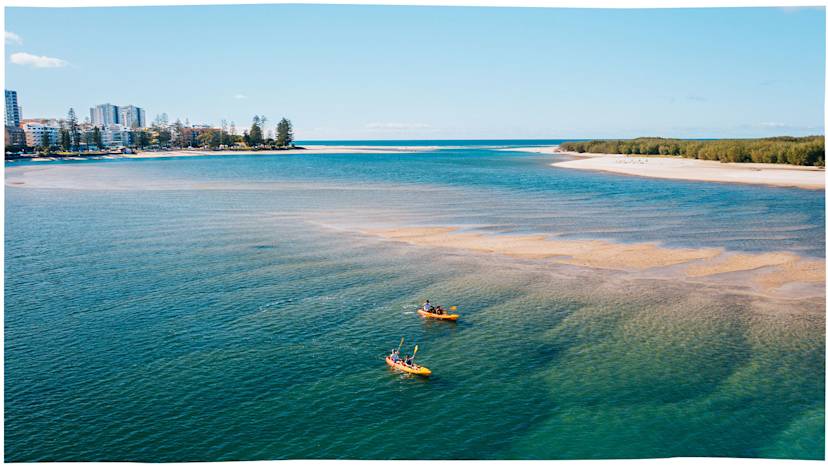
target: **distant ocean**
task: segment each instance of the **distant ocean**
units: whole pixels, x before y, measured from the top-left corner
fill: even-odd
[[[825,260],[825,196],[821,191],[641,178],[549,167],[552,156],[492,149],[488,147],[551,145],[558,140],[480,140],[472,141],[347,141],[354,145],[431,145],[443,148],[422,153],[237,155],[158,159],[6,164],[5,247],[5,457],[6,461],[214,461],[304,458],[413,459],[557,459],[719,456],[819,459],[824,457],[825,296],[778,298],[751,291],[737,272],[713,282],[663,278],[660,273],[581,267],[475,251],[411,245],[374,236],[370,230],[448,225],[484,235],[546,235],[558,239],[597,239],[622,244],[647,242],[675,248],[719,248],[735,253],[790,252],[815,261]],[[382,358],[403,336],[405,353],[419,345],[417,360],[435,372],[429,381],[390,372]],[[424,299],[460,307],[458,324],[422,321],[414,312]],[[306,141],[302,145],[346,143],[342,141]]]

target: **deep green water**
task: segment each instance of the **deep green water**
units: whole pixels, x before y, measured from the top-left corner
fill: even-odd
[[[546,233],[565,238],[599,238],[622,242],[661,241],[667,246],[714,246],[749,252],[783,250],[825,259],[824,192],[645,179],[549,168],[549,157],[478,149],[448,149],[433,154],[234,156],[167,160],[104,161],[7,167],[5,264],[5,457],[7,461],[192,461],[303,458],[516,458],[525,459],[714,456],[817,458],[824,457],[824,298],[783,299],[754,295],[737,286],[701,285],[621,273],[407,245],[360,234],[359,228],[374,226],[453,225],[493,234]],[[382,358],[401,338],[420,345],[419,361],[435,372],[429,381],[388,371]],[[413,311],[424,298],[460,306],[462,320],[456,324],[421,321]]]

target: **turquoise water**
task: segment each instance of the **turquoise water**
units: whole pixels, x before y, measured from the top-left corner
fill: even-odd
[[[193,461],[301,458],[622,458],[669,456],[824,457],[824,297],[794,299],[757,295],[737,287],[663,280],[627,273],[401,244],[361,233],[368,227],[448,225],[491,234],[542,233],[562,238],[595,238],[621,242],[657,241],[671,247],[714,246],[744,252],[787,251],[824,260],[824,193],[804,190],[647,179],[551,168],[549,156],[457,147],[417,154],[243,155],[199,158],[6,165],[5,451],[6,461]],[[421,346],[417,358],[435,372],[429,381],[388,371],[381,358],[403,337]],[[424,298],[460,306],[460,323],[423,322],[413,312]]]

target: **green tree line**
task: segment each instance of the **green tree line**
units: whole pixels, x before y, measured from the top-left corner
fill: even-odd
[[[255,115],[253,121],[249,130],[245,130],[241,138],[245,145],[252,148],[257,148],[264,147],[269,148],[274,147],[281,148],[285,148],[293,146],[294,140],[292,127],[292,123],[287,118],[282,118],[277,125],[276,130],[276,138],[265,138],[264,129],[266,125],[267,117]]]
[[[563,150],[581,153],[596,153],[676,156],[706,160],[737,163],[749,162],[760,163],[781,163],[797,165],[825,166],[825,145],[824,136],[791,137],[784,136],[767,138],[751,139],[691,140],[648,137],[625,140],[600,140],[564,142],[560,146]]]

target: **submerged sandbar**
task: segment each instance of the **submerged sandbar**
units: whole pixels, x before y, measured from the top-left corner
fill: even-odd
[[[812,286],[817,285],[816,289],[824,288],[825,278],[825,260],[806,258],[787,252],[747,253],[729,252],[721,248],[669,248],[656,243],[619,243],[602,240],[561,240],[542,235],[505,235],[464,232],[453,226],[436,226],[432,227],[409,227],[361,230],[366,234],[419,246],[459,249],[479,253],[491,253],[526,259],[537,259],[559,264],[624,271],[641,271],[660,270],[667,276],[690,280],[707,279],[720,280],[728,274],[748,274],[740,276],[737,283],[746,284],[759,291],[767,292],[778,291],[786,286]]]

